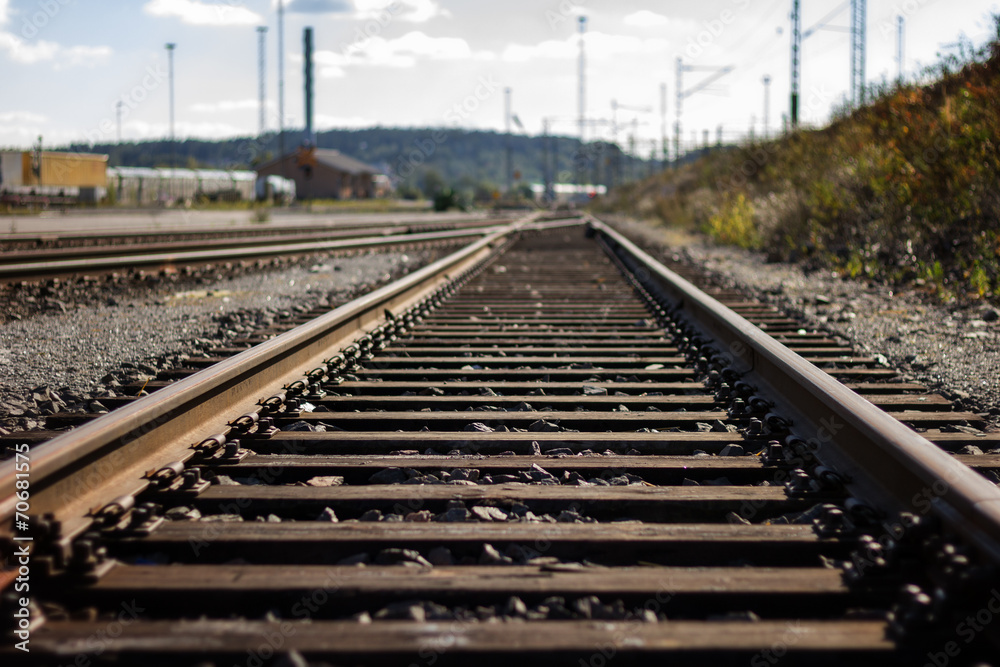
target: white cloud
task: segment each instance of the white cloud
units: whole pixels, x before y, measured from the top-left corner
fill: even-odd
[[[508,62],[524,62],[538,58],[557,59],[572,59],[579,53],[578,41],[574,38],[567,40],[547,40],[534,45],[510,44],[505,48],[501,55],[501,59]]]
[[[472,51],[467,41],[461,38],[449,37],[431,37],[421,31],[412,31],[398,38],[388,40],[380,36],[343,46],[341,52],[329,51],[318,51],[314,56],[321,77],[338,77],[346,75],[346,67],[353,65],[363,65],[402,68],[414,67],[419,60],[462,60],[473,59],[486,60],[491,58],[490,54]]]
[[[291,13],[314,14],[335,13],[345,13],[353,11],[352,5],[345,0],[292,0],[292,2],[285,4],[285,10]]]
[[[217,139],[244,136],[248,135],[248,129],[226,123],[208,122],[176,122],[176,133],[179,138],[196,138]],[[169,123],[151,123],[137,120],[128,122],[123,128],[123,133],[134,139],[161,139],[169,136]]]
[[[0,113],[0,123],[21,124],[41,124],[48,121],[47,117],[36,113],[24,111],[13,111],[11,112]]]
[[[646,39],[621,35],[613,35],[597,32],[590,32],[585,37],[587,59],[597,61],[624,55],[649,55],[667,52],[669,45],[668,40],[661,38],[652,38]],[[537,59],[572,59],[577,57],[579,52],[579,37],[571,36],[563,40],[547,40],[534,45],[512,44],[508,45],[501,54],[501,59],[508,62],[525,62]]]
[[[663,26],[669,23],[669,19],[666,16],[644,9],[625,16],[623,19],[625,25],[640,27],[654,27]]]
[[[6,52],[10,59],[17,63],[28,65],[44,62],[52,62],[57,69],[81,65],[94,65],[109,58],[113,53],[111,48],[106,46],[83,46],[63,47],[56,43],[44,40],[36,40],[28,41],[9,33],[0,33],[0,52]]]
[[[190,106],[191,111],[198,113],[210,113],[227,112],[251,110],[255,111],[259,110],[259,99],[244,99],[242,100],[226,100],[215,102],[208,102],[196,103]],[[273,102],[265,101],[265,107],[269,108],[273,106]]]
[[[0,33],[0,51],[5,51],[13,61],[20,64],[32,64],[53,59],[60,48],[55,43],[42,40],[28,42],[12,34],[6,33]]]
[[[342,128],[364,128],[373,127],[379,124],[377,120],[372,118],[357,116],[343,117],[320,114],[315,115],[315,122],[316,128],[320,130]]]
[[[154,16],[180,18],[182,22],[193,25],[222,26],[257,25],[264,23],[264,19],[258,14],[244,7],[226,3],[207,3],[200,0],[152,0],[143,7],[145,12]]]
[[[437,0],[397,0],[393,3],[382,0],[355,0],[354,4],[357,10],[357,18],[366,19],[390,16],[405,21],[416,23],[422,23],[438,16],[447,17],[451,16],[450,12],[442,8]]]
[[[9,10],[9,0],[0,0],[0,26],[6,23],[8,19],[7,15]]]

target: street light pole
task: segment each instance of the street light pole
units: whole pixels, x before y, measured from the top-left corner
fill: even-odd
[[[174,112],[174,62],[173,55],[176,43],[167,43],[165,46],[168,56],[169,86],[169,119],[170,153],[171,153],[170,166],[176,167],[175,150],[175,135]]]
[[[763,126],[763,138],[766,140],[769,136],[769,118],[770,96],[770,87],[771,79],[770,75],[764,75],[763,79],[764,89],[764,103]]]
[[[122,108],[124,103],[122,101],[118,101],[116,105],[117,133],[117,143],[120,145],[122,141]]]
[[[267,26],[258,26],[256,30],[258,34],[258,83],[259,105],[259,137],[263,138],[266,128],[266,59],[265,55],[266,47],[266,38]]]
[[[511,196],[513,177],[512,158],[511,135],[511,98],[512,92],[510,87],[504,88],[505,102],[505,180],[507,197]]]

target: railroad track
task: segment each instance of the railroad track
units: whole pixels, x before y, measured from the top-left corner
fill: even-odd
[[[984,621],[998,583],[1000,491],[981,474],[996,472],[1000,457],[949,454],[973,443],[987,450],[998,436],[974,432],[978,416],[963,413],[824,335],[725,289],[705,293],[599,222],[522,223],[497,230],[411,276],[172,383],[28,452],[30,510],[11,494],[1,504],[8,556],[31,536],[30,657],[7,646],[5,658],[75,664],[80,660],[133,664],[500,664],[514,659],[572,664],[923,664],[943,656],[951,665],[985,659],[996,653],[997,630]],[[0,470],[4,492],[14,489],[17,461]],[[28,533],[11,523],[17,511],[31,515]]]
[[[236,227],[171,227],[161,226],[154,229],[90,229],[89,220],[83,219],[76,221],[88,229],[64,229],[57,231],[0,233],[0,250],[4,253],[62,250],[83,252],[113,246],[147,247],[178,242],[195,242],[209,240],[220,242],[277,239],[295,237],[303,241],[335,238],[339,235],[351,237],[373,236],[385,233],[417,233],[489,226],[512,222],[510,217],[460,216],[440,214],[396,215],[390,214],[364,217],[335,215],[326,223],[318,221],[312,224],[291,224],[281,221],[264,224],[247,224]]]
[[[394,244],[448,242],[481,236],[505,222],[494,220],[476,220],[462,222],[444,221],[439,225],[360,227],[330,231],[258,236],[211,238],[194,237],[168,241],[158,240],[139,243],[117,243],[12,251],[0,253],[0,283],[59,276],[91,275],[139,268],[143,270],[175,269],[179,265],[193,266],[239,261],[248,261],[268,257],[326,252],[349,252],[381,248]]]

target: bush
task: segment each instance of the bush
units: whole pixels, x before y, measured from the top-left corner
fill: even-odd
[[[754,221],[754,208],[743,192],[733,197],[729,197],[724,201],[720,211],[709,219],[706,231],[715,241],[729,245],[734,245],[748,249],[755,249],[760,247],[760,237],[757,226]]]
[[[639,215],[657,215],[666,223],[700,227],[717,242],[748,248],[766,248],[773,260],[802,260],[840,270],[853,276],[866,276],[896,283],[922,281],[945,295],[951,292],[977,299],[1000,291],[1000,109],[1000,22],[997,18],[998,40],[978,51],[965,47],[963,58],[950,57],[935,70],[932,84],[881,85],[867,106],[842,110],[829,127],[816,130],[802,129],[773,140],[714,150],[693,161],[608,197],[609,206]]]

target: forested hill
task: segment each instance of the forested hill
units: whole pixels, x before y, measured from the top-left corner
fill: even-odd
[[[396,176],[404,187],[431,190],[443,183],[457,188],[495,187],[504,184],[505,134],[492,131],[471,131],[455,129],[398,129],[377,127],[368,129],[327,131],[317,134],[317,147],[336,149],[346,154],[379,167]],[[262,138],[237,138],[218,141],[192,140],[177,141],[175,160],[171,160],[171,144],[166,140],[119,144],[73,145],[68,149],[109,153],[111,165],[140,166],[152,167],[173,164],[186,167],[224,168],[250,168],[279,154],[279,138],[273,132]],[[520,176],[520,183],[542,182],[545,138],[513,135],[511,139],[513,166]],[[557,180],[570,181],[580,143],[577,139],[558,137],[551,142],[558,161]],[[302,131],[286,131],[284,140],[286,152],[302,144]],[[612,152],[608,146],[590,145],[587,153],[601,156],[606,164]],[[587,166],[587,180],[605,177],[594,173],[594,159]],[[621,174],[631,173],[629,164],[622,160],[617,163]],[[635,173],[648,167],[635,163]]]

